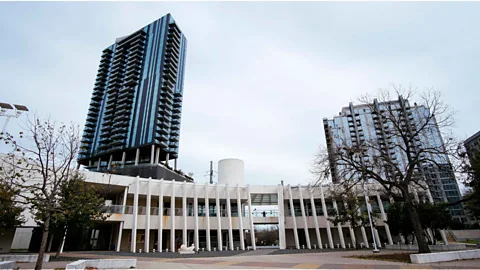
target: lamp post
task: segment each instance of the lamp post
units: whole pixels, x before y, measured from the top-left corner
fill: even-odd
[[[379,253],[379,251],[377,247],[374,230],[373,224],[371,216],[371,210],[365,186],[365,177],[362,182],[363,190],[366,204],[369,221],[370,224],[373,241],[373,244],[374,248],[373,253]]]
[[[14,117],[17,118],[24,112],[25,112],[29,111],[27,107],[23,105],[19,105],[15,104],[12,105],[8,103],[1,103],[0,101],[0,116],[3,116],[7,118],[2,129],[2,133],[6,133],[6,128],[9,122],[10,118]]]

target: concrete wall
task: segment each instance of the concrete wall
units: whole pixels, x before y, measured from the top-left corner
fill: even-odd
[[[11,247],[12,251],[28,251],[28,250],[33,232],[33,228],[17,228],[15,232],[15,234]]]
[[[464,241],[467,239],[469,239],[480,240],[480,229],[471,229],[469,230],[451,230],[455,237],[457,241]]]

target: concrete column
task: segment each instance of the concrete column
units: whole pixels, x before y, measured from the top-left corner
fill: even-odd
[[[149,249],[150,231],[150,225],[151,197],[151,177],[148,178],[147,186],[146,215],[145,234],[144,251],[145,253],[149,253]]]
[[[164,213],[163,204],[163,197],[164,189],[163,185],[164,183],[163,179],[160,180],[159,189],[159,196],[158,207],[159,211],[158,220],[159,224],[158,235],[158,242],[157,247],[159,252],[162,252],[163,246],[163,211]]]
[[[121,168],[124,168],[126,157],[126,152],[123,152],[122,155]]]
[[[352,227],[351,224],[348,224],[350,234],[352,243],[352,247],[355,248],[356,248],[356,239],[355,232]],[[344,206],[347,210],[347,204],[344,200]]]
[[[205,199],[206,217],[206,237],[207,251],[211,251],[210,226],[209,206],[209,193],[208,195],[209,187],[209,182],[205,183]]]
[[[124,190],[123,200],[122,205],[122,209],[121,213],[124,214],[125,214],[126,206],[127,199],[128,193],[128,186],[126,186]]]
[[[185,180],[183,183],[183,195],[182,199],[183,209],[183,234],[182,239],[183,237],[183,242],[185,245],[186,246],[190,246],[188,245],[187,232],[187,207],[186,192],[187,184]]]
[[[296,249],[300,249],[298,235],[296,221],[295,212],[294,207],[292,194],[291,187],[292,186],[288,185],[289,198],[289,202],[290,206],[291,214],[293,222],[294,237]]]
[[[160,148],[161,147],[157,147],[156,150],[155,160],[155,164],[158,165],[159,163]]]
[[[238,183],[236,187],[237,201],[237,209],[239,225],[240,243],[240,248],[241,250],[245,250],[244,239],[243,220],[242,206],[241,204],[240,189]]]
[[[64,246],[66,238],[68,228],[67,228],[64,233],[62,240],[60,249],[59,253],[63,253]]]
[[[302,217],[304,222],[304,231],[306,239],[307,248],[310,249],[311,249],[310,236],[309,238],[308,225],[305,210],[302,191],[300,184],[298,186],[299,196],[301,208]]]
[[[316,212],[316,208],[313,196],[313,191],[310,185],[309,184],[310,201],[312,209],[312,214],[314,221],[316,236],[317,241],[317,245],[320,249],[324,249],[323,248],[320,231],[319,229],[318,218]]]
[[[135,165],[138,165],[139,164],[140,154],[140,148],[137,148],[136,150]]]
[[[113,157],[113,155],[110,155],[109,161],[107,166],[107,170],[110,170],[111,168]]]
[[[428,187],[426,190],[429,202],[431,203],[435,202],[433,200],[433,198],[429,189]]]
[[[368,239],[366,234],[365,227],[363,226],[361,227],[360,227],[363,240],[364,243],[366,248],[370,248],[369,247]],[[360,209],[358,209],[358,213],[361,213]],[[367,204],[366,207],[368,207]]]
[[[197,184],[195,181],[194,186],[194,219],[195,217],[194,238],[195,250],[198,251],[199,247],[199,229],[198,210],[198,205],[197,188]]]
[[[171,193],[171,205],[170,214],[171,222],[170,241],[170,251],[172,252],[176,252],[175,247],[175,217],[176,219],[175,210],[175,181],[171,181],[172,188]]]
[[[217,247],[219,251],[222,251],[223,243],[222,243],[221,224],[221,212],[219,194],[219,185],[217,182],[216,187],[216,203],[217,221],[218,226],[217,233],[217,237],[218,243]]]
[[[387,221],[387,217],[384,208],[383,203],[379,194],[376,195],[378,204],[381,212],[382,219],[384,220],[384,225],[389,245],[393,245],[393,240],[390,231],[389,226],[385,221]]]
[[[152,145],[151,148],[151,154],[150,163],[152,166],[155,162],[155,145]]]
[[[174,170],[177,170],[177,159],[174,159]]]
[[[323,187],[320,185],[321,196],[322,208],[324,215],[326,219],[326,227],[327,235],[329,243],[331,249],[334,249],[333,242],[332,233],[331,235],[330,221],[328,221],[328,214],[324,196]]]
[[[121,221],[119,225],[119,229],[117,239],[116,252],[119,252],[120,251],[122,235],[123,229],[124,221]]]
[[[247,200],[249,212],[249,213],[250,233],[252,246],[253,250],[256,250],[255,235],[254,231],[254,227],[252,213],[252,207],[251,200],[250,187],[251,186],[247,185]]]
[[[229,248],[230,250],[234,250],[233,241],[232,221],[231,211],[230,192],[229,186],[227,182],[225,190],[227,199],[227,213],[229,228],[228,226],[229,242]]]
[[[375,227],[374,231],[374,235],[376,242],[378,248],[382,248],[382,246],[379,236],[378,230]]]
[[[411,187],[411,189],[413,192],[415,201],[418,203],[420,202],[418,193],[415,187]]]
[[[101,158],[99,158],[98,161],[97,167],[97,171],[101,170],[100,169],[101,162]]]
[[[279,236],[279,248],[282,249],[286,249],[286,240],[285,223],[285,219],[284,198],[284,186],[280,184],[279,186],[278,184],[278,193],[277,191],[278,197],[278,210],[279,218],[278,216]]]
[[[336,225],[338,226],[337,227],[341,246],[344,250],[346,248],[345,243],[342,227],[340,223]],[[335,200],[333,200],[333,205],[334,209],[338,212],[338,208],[337,204]]]
[[[165,165],[169,166],[169,153],[167,152],[166,154]]]
[[[138,212],[138,208],[139,188],[139,177],[138,175],[135,179],[135,190],[134,197],[133,216],[132,232],[131,241],[131,246],[130,251],[133,253],[137,252],[136,251],[136,240],[137,230]]]

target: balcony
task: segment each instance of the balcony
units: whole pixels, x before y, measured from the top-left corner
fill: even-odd
[[[129,75],[125,77],[125,81],[128,81],[133,80],[138,81],[139,79],[139,74],[137,73],[130,73]]]
[[[157,133],[161,134],[168,135],[168,129],[166,128],[159,128],[158,130],[157,128]]]
[[[95,110],[89,110],[87,114],[87,121],[88,121],[90,117],[93,120],[97,120],[97,119],[99,115],[99,114],[98,110],[94,111]]]
[[[123,146],[125,143],[126,142],[122,139],[118,139],[120,140],[114,140],[109,144],[112,146],[116,148],[119,146]]]
[[[167,45],[172,45],[180,47],[180,39],[172,34],[168,36],[167,41]]]
[[[166,55],[165,60],[165,64],[167,65],[171,65],[173,67],[178,69],[178,59],[173,58],[171,55]]]
[[[179,131],[177,130],[173,130],[170,132],[170,136],[179,136]]]
[[[180,124],[180,120],[177,118],[173,118],[171,122],[173,125],[177,125]]]
[[[173,125],[169,128],[172,130],[179,130],[180,128],[179,124],[177,125]]]
[[[94,101],[93,100],[90,104],[89,109],[89,111],[97,111],[97,113],[100,109],[100,104],[98,102]]]
[[[113,124],[113,128],[115,129],[120,128],[124,127],[122,128],[127,128],[129,124],[129,120],[124,120],[122,121],[117,121]]]
[[[129,80],[124,83],[126,85],[132,87],[136,86],[138,83],[138,79],[133,79],[133,78]]]
[[[113,110],[111,114],[110,112],[105,114],[104,116],[104,120],[113,120],[114,115],[113,114]]]
[[[132,69],[127,69],[126,73],[125,71],[125,76],[129,76],[131,74],[140,74],[140,70],[138,69],[130,68]]]
[[[169,119],[166,115],[162,114],[161,113],[158,117],[158,118],[159,121],[163,121],[168,122],[169,120]]]
[[[171,137],[170,140],[172,142],[178,142],[178,137]]]
[[[105,64],[103,63],[108,64],[111,62],[111,56],[104,56],[106,57],[102,57],[100,61],[100,63]]]
[[[102,80],[98,80],[100,81],[96,81],[94,85],[97,86],[104,87],[106,84],[106,82]]]
[[[121,114],[116,116],[115,117],[115,121],[122,121],[129,120],[130,115],[128,114]]]
[[[168,140],[168,136],[163,134],[158,134],[157,133],[156,138],[162,142],[167,142]]]
[[[164,71],[163,75],[162,76],[167,79],[169,79],[173,81],[175,81],[177,78],[175,73],[171,72]]]
[[[138,38],[134,40],[130,43],[130,46],[135,46],[136,44],[140,44],[145,45],[145,39],[143,38]]]
[[[111,141],[110,137],[105,137],[101,138],[99,142],[101,143],[99,144],[107,144]]]
[[[117,133],[112,135],[111,134],[111,138],[113,141],[120,140],[124,140],[126,138],[126,134],[122,133]]]
[[[87,121],[85,125],[86,127],[95,128],[97,123],[95,122]]]
[[[175,34],[180,38],[180,34],[181,34],[176,24],[174,23],[170,23],[172,24],[169,24],[168,28],[169,32],[171,32]]]
[[[174,102],[177,103],[181,103],[182,101],[182,97],[177,95],[175,96],[174,97]]]
[[[164,127],[162,128],[168,128],[169,126],[170,125],[166,122],[157,120],[157,126],[162,127],[160,128]]]
[[[127,127],[125,127],[119,126],[121,127],[116,127],[112,129],[111,133],[113,134],[120,133],[126,133],[128,131]]]
[[[181,108],[179,107],[174,107],[172,110],[173,113],[181,113]]]
[[[169,55],[175,56],[173,57],[179,58],[179,54],[178,50],[176,50],[172,47],[170,47],[166,49],[166,53],[167,57]]]

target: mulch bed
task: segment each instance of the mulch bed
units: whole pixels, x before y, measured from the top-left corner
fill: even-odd
[[[411,263],[410,258],[410,254],[416,254],[414,253],[394,253],[392,254],[379,254],[361,255],[345,256],[345,258],[353,258],[370,260],[374,260],[389,261],[396,262]]]

